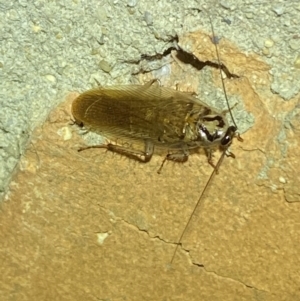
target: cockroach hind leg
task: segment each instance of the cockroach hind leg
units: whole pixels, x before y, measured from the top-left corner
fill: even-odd
[[[153,154],[154,148],[153,143],[150,141],[146,140],[145,143],[145,150],[143,151],[136,150],[123,146],[115,144],[110,143],[97,145],[82,147],[78,150],[79,152],[85,150],[95,148],[104,148],[111,152],[118,153],[120,154],[144,163],[149,162]]]
[[[154,78],[154,79],[151,80],[147,82],[143,85],[143,89],[147,89],[151,87],[151,86],[160,87],[161,85],[161,83],[159,79]]]
[[[101,145],[97,145],[89,146],[81,147],[78,149],[78,153],[79,152],[89,149],[96,148],[105,148],[109,150],[109,144],[105,144]]]

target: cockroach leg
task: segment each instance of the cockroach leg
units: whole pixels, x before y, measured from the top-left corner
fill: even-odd
[[[154,146],[152,142],[146,139],[145,144],[145,150],[143,151],[135,150],[127,147],[114,144],[110,143],[97,145],[82,147],[78,149],[78,153],[84,150],[95,148],[104,148],[108,150],[109,151],[121,154],[134,159],[141,162],[145,163],[149,161],[150,161],[154,151]]]
[[[149,87],[150,89],[150,86],[155,86],[160,87],[161,85],[160,80],[155,78],[156,79],[153,79],[147,82],[143,85],[143,87],[146,91]]]
[[[187,161],[188,159],[189,153],[187,149],[186,149],[179,153],[174,153],[166,155],[164,159],[161,164],[160,168],[158,169],[157,173],[160,174],[165,162],[168,160],[171,161],[180,162],[182,163]]]
[[[233,153],[228,150],[226,150],[225,153],[226,156],[229,157],[234,158],[235,160],[236,157]]]

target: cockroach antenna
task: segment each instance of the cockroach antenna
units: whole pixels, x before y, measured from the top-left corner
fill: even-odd
[[[219,71],[223,89],[226,102],[230,116],[234,126],[235,126],[236,130],[238,129],[237,125],[235,121],[230,107],[229,102],[226,91],[226,89],[222,75],[222,65],[219,52],[217,45],[219,41],[219,39],[217,39],[215,34],[213,24],[211,18],[209,14],[207,14],[210,22],[211,30],[213,36],[212,36],[211,40],[215,47],[215,49],[219,66]]]
[[[227,96],[226,89],[222,75],[222,68],[223,64],[221,63],[219,51],[217,46],[218,40],[215,35],[213,24],[210,15],[206,12],[210,22],[211,28],[212,36],[211,40],[215,47],[219,68],[220,76],[227,106],[233,125],[228,127],[227,133],[224,137],[220,142],[220,149],[223,151],[216,165],[213,165],[211,161],[211,151],[209,150],[207,151],[208,155],[208,162],[214,167],[208,180],[205,185],[191,214],[180,236],[179,240],[176,244],[176,248],[175,249],[171,261],[171,265],[173,262],[179,246],[182,246],[182,240],[191,222],[193,217],[198,209],[203,205],[204,196],[212,182],[220,167],[225,157],[225,156],[229,156],[235,159],[235,155],[228,150],[234,136],[240,141],[244,141],[237,132],[238,128],[230,108],[229,101]],[[193,9],[199,12],[202,10],[197,9]]]

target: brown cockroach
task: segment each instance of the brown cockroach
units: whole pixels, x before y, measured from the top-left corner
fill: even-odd
[[[143,85],[132,85],[100,87],[85,92],[75,99],[72,105],[72,113],[76,123],[109,139],[143,144],[144,150],[137,150],[118,144],[109,143],[98,145],[83,147],[79,151],[91,148],[102,148],[128,156],[147,163],[151,158],[155,149],[165,149],[167,154],[157,172],[160,173],[164,164],[168,160],[182,162],[186,161],[191,150],[201,148],[205,150],[209,164],[213,166],[213,170],[181,235],[178,242],[171,261],[172,262],[188,226],[207,189],[218,170],[225,156],[235,157],[228,149],[234,137],[241,139],[237,131],[237,126],[234,120],[229,106],[224,83],[221,72],[221,63],[218,48],[215,42],[213,26],[211,22],[213,36],[212,40],[215,45],[224,94],[233,125],[229,125],[225,116],[225,112],[218,112],[200,101],[195,95],[160,86],[158,80],[153,80]],[[212,155],[216,149],[222,150],[222,154],[216,165],[213,164]]]

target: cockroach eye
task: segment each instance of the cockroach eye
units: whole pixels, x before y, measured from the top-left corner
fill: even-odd
[[[221,144],[224,146],[228,145],[231,141],[231,136],[227,135],[221,140]]]

